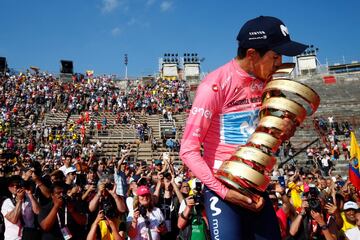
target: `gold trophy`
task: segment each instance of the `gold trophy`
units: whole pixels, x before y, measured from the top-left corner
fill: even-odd
[[[215,176],[227,186],[240,192],[246,195],[256,202],[258,201],[260,193],[265,191],[270,181],[268,174],[273,168],[276,163],[276,159],[274,155],[283,141],[288,139],[293,136],[296,128],[304,121],[305,117],[313,114],[317,109],[320,102],[320,98],[314,90],[303,84],[289,79],[289,75],[296,64],[291,63],[287,63],[282,65],[278,71],[273,76],[272,80],[267,83],[264,89],[262,97],[262,104],[259,114],[259,122],[255,131],[250,137],[245,145],[240,145],[229,160],[224,161]]]

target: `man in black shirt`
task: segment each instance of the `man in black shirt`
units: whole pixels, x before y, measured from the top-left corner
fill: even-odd
[[[39,223],[43,231],[42,240],[75,239],[81,239],[81,236],[78,236],[79,232],[79,225],[86,225],[86,216],[82,214],[75,210],[75,203],[71,202],[68,198],[64,197],[64,187],[63,183],[54,183],[51,195],[52,201],[48,204],[41,208],[38,218]]]

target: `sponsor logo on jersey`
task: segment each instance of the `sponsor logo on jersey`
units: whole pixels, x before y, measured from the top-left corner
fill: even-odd
[[[227,144],[245,144],[250,135],[254,132],[258,122],[258,109],[253,111],[248,111],[228,113],[223,114],[220,116],[221,120],[221,124],[220,139],[223,142]]]
[[[193,107],[191,110],[191,114],[195,115],[200,114],[201,116],[206,118],[207,119],[211,119],[212,115],[212,112],[209,110],[203,108],[197,107]]]

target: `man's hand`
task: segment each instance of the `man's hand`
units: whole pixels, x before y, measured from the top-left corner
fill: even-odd
[[[321,226],[326,224],[324,220],[323,215],[318,212],[316,212],[312,210],[310,211],[312,212],[310,212],[313,219]]]
[[[104,210],[99,210],[99,211],[95,220],[94,223],[98,224],[100,221],[105,219],[105,217],[103,211]]]
[[[282,195],[284,194],[285,190],[279,183],[276,183],[275,186],[275,192],[276,192]]]
[[[196,204],[194,199],[193,196],[188,196],[185,200],[186,206],[190,207],[191,208]]]
[[[108,190],[108,191],[112,196],[116,195],[116,191],[117,185],[115,184],[114,183],[113,188],[112,190]]]
[[[59,196],[57,197],[53,195],[52,198],[53,203],[54,205],[57,209],[61,208],[63,204],[63,200],[62,196]]]
[[[101,194],[104,192],[105,188],[105,183],[101,183],[99,186],[98,193]]]
[[[245,208],[256,212],[260,211],[263,207],[265,203],[265,201],[263,197],[260,197],[258,202],[254,202],[248,197],[230,188],[225,197],[225,200],[232,203],[236,205],[239,205]]]
[[[166,233],[167,232],[167,228],[165,222],[162,223],[158,226],[157,226],[155,230],[159,233],[161,234],[162,233]]]

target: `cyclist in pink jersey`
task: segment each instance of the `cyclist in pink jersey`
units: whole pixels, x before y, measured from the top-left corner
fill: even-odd
[[[262,16],[248,21],[241,29],[237,37],[239,43],[238,54],[236,58],[206,76],[199,86],[189,115],[181,144],[180,156],[184,163],[189,167],[196,177],[206,185],[205,196],[205,204],[211,232],[212,239],[281,239],[275,212],[267,195],[263,194],[258,203],[252,203],[251,199],[234,190],[228,188],[213,176],[223,161],[229,159],[237,146],[245,143],[255,129],[258,119],[258,110],[261,104],[261,93],[267,81],[271,79],[273,74],[282,63],[282,55],[295,56],[303,52],[307,46],[296,42],[291,41],[288,30],[282,21],[276,18]],[[204,150],[202,155],[200,150],[202,144]]]

